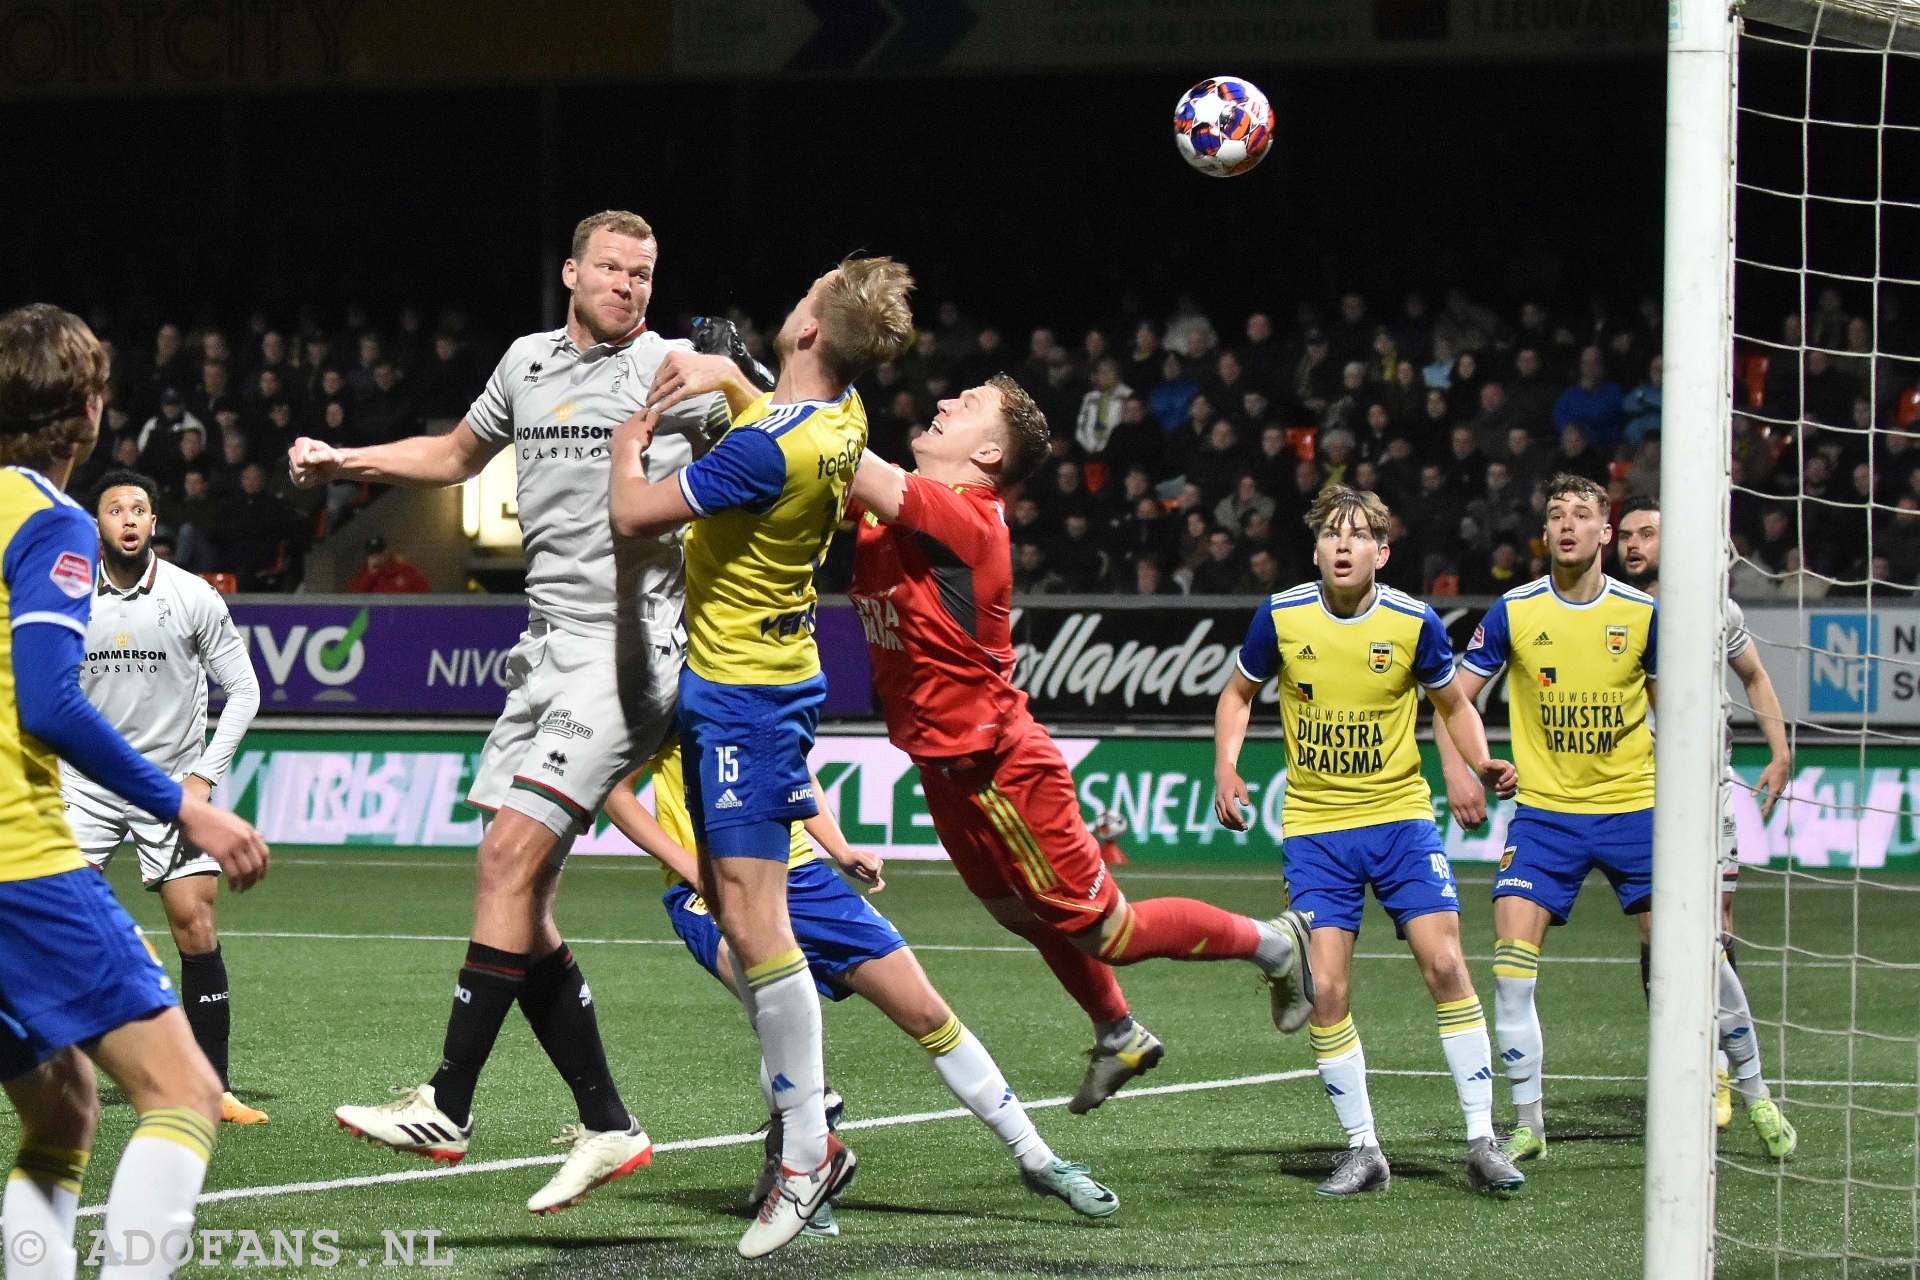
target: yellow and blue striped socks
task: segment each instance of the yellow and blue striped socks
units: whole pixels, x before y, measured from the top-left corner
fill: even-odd
[[[69,1280],[75,1273],[77,1261],[73,1241],[81,1185],[90,1152],[29,1141],[23,1142],[10,1173],[0,1207],[0,1226],[4,1226],[6,1267],[10,1280]]]
[[[191,1249],[195,1207],[215,1140],[216,1123],[190,1107],[162,1107],[143,1113],[116,1169],[104,1222],[107,1247],[117,1260],[112,1269],[116,1280],[167,1280]]]
[[[1055,1154],[1039,1134],[999,1067],[978,1039],[951,1013],[945,1024],[916,1040],[931,1055],[934,1067],[955,1098],[1001,1138],[1024,1170],[1038,1174],[1054,1162]]]
[[[1482,1007],[1476,994],[1461,999],[1435,1005],[1442,1050],[1446,1056],[1466,1122],[1468,1141],[1492,1136],[1493,1077],[1491,1062],[1491,1048]]]
[[[1543,1038],[1535,1004],[1535,994],[1540,953],[1539,947],[1523,939],[1497,939],[1495,948],[1496,1032],[1502,1064],[1509,1079],[1513,1100],[1520,1113],[1520,1123],[1534,1130],[1536,1136],[1543,1136],[1542,1103]]]
[[[1325,1027],[1309,1024],[1310,1040],[1322,1081],[1352,1147],[1378,1144],[1367,1087],[1364,1051],[1352,1018],[1349,1014],[1332,1026]]]

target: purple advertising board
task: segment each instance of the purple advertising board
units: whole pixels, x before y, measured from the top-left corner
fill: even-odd
[[[526,605],[521,597],[469,597],[315,596],[266,601],[245,597],[229,599],[234,621],[246,644],[262,689],[262,713],[282,714],[495,716],[505,707],[508,655],[526,626]],[[866,643],[853,608],[828,606],[820,610],[818,637],[830,687],[824,715],[869,715],[872,695]]]

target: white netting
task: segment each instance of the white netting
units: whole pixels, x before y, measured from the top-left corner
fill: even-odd
[[[1717,1223],[1720,1275],[1920,1277],[1920,875],[1920,563],[1920,405],[1920,199],[1920,4],[1749,0],[1739,40],[1735,310],[1735,591],[1754,618],[1760,654],[1781,692],[1795,758],[1790,798],[1766,825],[1748,808],[1736,934],[1739,969],[1752,1001],[1768,1082],[1801,1141],[1790,1162],[1769,1160],[1740,1114],[1720,1142]],[[1748,746],[1738,762],[1751,783],[1767,752]]]

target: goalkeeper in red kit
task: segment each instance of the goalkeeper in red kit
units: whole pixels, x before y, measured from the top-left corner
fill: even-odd
[[[929,429],[911,443],[918,470],[910,474],[866,452],[855,475],[849,510],[857,525],[855,576],[849,593],[860,612],[891,742],[915,760],[937,835],[969,889],[1002,926],[1028,940],[1096,1026],[1091,1066],[1069,1110],[1088,1112],[1164,1056],[1162,1043],[1134,1020],[1111,967],[1157,958],[1191,961],[1249,960],[1271,984],[1273,1019],[1288,1034],[1305,1024],[1313,1000],[1305,921],[1292,911],[1265,923],[1184,897],[1129,902],[1112,880],[1082,819],[1076,786],[1063,757],[1012,682],[1010,535],[998,489],[1021,480],[1048,452],[1048,425],[1029,395],[1003,374],[942,403]]]

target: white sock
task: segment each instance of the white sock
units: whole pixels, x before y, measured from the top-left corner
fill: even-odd
[[[770,1114],[777,1110],[771,1076],[763,1057],[760,1063],[759,1080],[764,1101]]]
[[[796,947],[746,971],[753,998],[753,1022],[761,1044],[764,1067],[772,1073],[773,1097],[783,1120],[783,1163],[793,1171],[811,1174],[827,1160],[828,1136],[824,1105],[823,1033],[819,998],[804,954]]]
[[[5,1280],[74,1280],[78,1257],[73,1242],[80,1188],[89,1152],[34,1145],[24,1145],[17,1156],[0,1203],[0,1228],[4,1229]],[[37,1239],[37,1244],[26,1241],[29,1235]]]
[[[1025,1110],[987,1049],[954,1015],[936,1031],[917,1040],[930,1055],[936,1071],[955,1097],[1006,1143],[1017,1162],[1028,1172],[1042,1172],[1056,1159],[1052,1150],[1037,1132]]]
[[[192,1251],[195,1208],[215,1138],[215,1125],[193,1108],[169,1107],[144,1112],[116,1168],[105,1216],[106,1244],[112,1256],[102,1270],[103,1280],[170,1280],[182,1260]]]
[[[1350,1014],[1332,1027],[1324,1028],[1309,1024],[1310,1038],[1323,1084],[1349,1139],[1350,1148],[1378,1144],[1367,1088],[1364,1052]]]
[[[1747,997],[1737,972],[1722,953],[1718,964],[1719,992],[1718,1018],[1720,1047],[1726,1058],[1733,1084],[1749,1106],[1769,1099],[1770,1092],[1763,1078],[1760,1051]]]
[[[1466,1122],[1468,1141],[1492,1137],[1493,1077],[1491,1063],[1491,1047],[1478,995],[1436,1005],[1442,1049],[1446,1056]]]
[[[1496,988],[1496,1032],[1502,1064],[1509,1079],[1514,1103],[1520,1107],[1542,1102],[1543,1038],[1535,1004],[1539,949],[1519,939],[1499,939],[1496,944],[1494,969]]]

